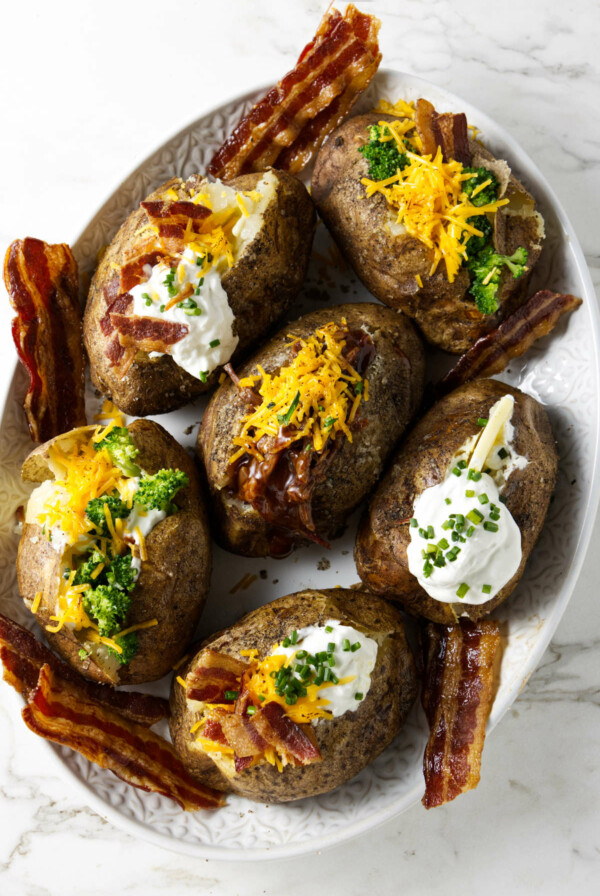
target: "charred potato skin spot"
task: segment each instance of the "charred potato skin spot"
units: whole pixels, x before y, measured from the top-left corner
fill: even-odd
[[[305,279],[316,221],[314,206],[305,186],[288,172],[276,171],[278,182],[274,199],[266,209],[261,229],[233,267],[223,275],[222,282],[236,320],[236,331],[240,341],[231,361],[235,363],[272,328],[293,302]],[[127,245],[133,240],[135,233],[149,223],[146,212],[139,206],[125,221],[104,254],[92,279],[84,317],[84,340],[89,359],[92,383],[127,414],[138,416],[169,412],[215,387],[222,369],[215,370],[204,383],[179,367],[168,354],[152,359],[146,352],[138,352],[127,374],[120,379],[105,355],[106,339],[99,324],[106,311],[104,289],[115,275],[113,264],[121,265]],[[238,177],[226,183],[239,190],[253,190],[262,176],[262,172]],[[147,197],[149,201],[159,198],[168,188],[181,186],[178,178],[173,178]],[[188,186],[195,186],[202,178],[198,174],[188,179]]]
[[[385,229],[390,216],[386,200],[380,193],[366,199],[361,179],[368,176],[368,162],[358,150],[368,142],[368,127],[382,120],[396,120],[383,114],[369,113],[351,119],[337,129],[321,149],[315,163],[311,194],[319,212],[342,252],[370,292],[385,304],[401,310],[415,321],[427,341],[453,353],[463,353],[481,336],[493,329],[524,301],[530,273],[515,281],[507,268],[502,273],[498,295],[500,309],[493,315],[483,315],[465,294],[469,286],[469,273],[462,268],[452,284],[448,282],[443,264],[430,277],[431,257],[428,249],[408,234],[394,236]],[[506,215],[500,211],[505,223],[505,254],[511,254],[522,244],[529,250],[528,268],[533,269],[541,251],[538,219]],[[511,175],[506,197],[519,193],[534,201],[521,183]],[[488,162],[495,158],[480,144],[470,141],[472,152]],[[417,275],[421,277],[423,288],[418,288]]]
[[[464,385],[438,402],[410,432],[377,489],[359,525],[355,549],[355,559],[360,577],[369,590],[401,605],[406,611],[440,623],[450,624],[463,614],[474,620],[486,616],[509,596],[522,576],[526,563],[542,529],[556,481],[558,458],[548,416],[543,406],[523,392],[494,380],[483,379]],[[515,450],[529,461],[526,468],[512,473],[503,491],[507,507],[519,526],[522,542],[522,558],[517,572],[495,597],[483,604],[476,606],[461,601],[451,605],[432,599],[408,570],[406,552],[410,539],[409,526],[399,522],[412,517],[415,498],[425,489],[441,482],[456,451],[470,437],[481,431],[477,425],[477,417],[487,417],[492,404],[507,393],[515,397],[515,406],[512,419]]]
[[[362,404],[359,413],[369,424],[353,434],[353,442],[345,441],[333,460],[325,481],[314,489],[313,514],[317,530],[324,538],[333,538],[340,534],[349,515],[375,485],[390,454],[421,400],[424,376],[424,355],[421,342],[410,321],[404,315],[379,305],[369,304],[349,304],[312,312],[284,328],[237,373],[242,377],[256,372],[258,363],[268,372],[276,371],[291,359],[287,335],[307,337],[318,327],[334,321],[341,325],[344,317],[350,329],[365,327],[374,341],[377,353],[366,373],[369,384],[369,402]],[[219,387],[206,409],[198,436],[198,453],[206,470],[215,518],[215,535],[222,545],[233,552],[251,556],[267,556],[270,552],[271,528],[251,505],[232,499],[226,487],[229,460],[233,452],[233,439],[248,408],[233,383],[228,381]]]
[[[127,427],[139,451],[138,462],[149,474],[168,467],[182,469],[189,477],[189,485],[178,493],[174,501],[181,510],[156,525],[146,539],[148,560],[143,562],[135,589],[131,592],[132,606],[125,623],[129,626],[156,618],[159,625],[138,632],[139,651],[129,664],[120,667],[115,679],[108,676],[102,667],[89,658],[83,660],[78,656],[82,645],[76,633],[64,627],[57,633],[48,632],[46,628],[54,611],[61,557],[46,540],[37,525],[26,525],[20,541],[17,560],[17,575],[19,590],[26,604],[30,607],[37,591],[43,590],[43,598],[36,617],[49,644],[72,666],[88,678],[108,684],[137,684],[158,679],[170,672],[174,664],[183,654],[192,637],[207,597],[212,565],[210,533],[198,474],[194,463],[181,446],[158,423],[139,419]],[[30,539],[36,535],[38,540],[35,545]],[[44,451],[46,445],[35,450]]]
[[[210,758],[189,748],[191,728],[198,716],[186,708],[184,688],[175,681],[172,686],[170,731],[172,738],[183,762],[192,774],[251,799],[271,803],[285,802],[327,792],[349,780],[377,757],[393,741],[406,719],[418,692],[414,659],[406,638],[401,614],[387,602],[364,592],[340,589],[330,589],[321,591],[309,590],[283,597],[250,613],[229,629],[213,636],[202,644],[240,659],[240,650],[256,648],[262,658],[292,629],[322,624],[330,617],[353,626],[376,640],[379,647],[370,690],[355,712],[348,712],[338,718],[319,722],[314,730],[323,758],[322,762],[303,767],[286,766],[281,773],[269,765],[253,767],[228,780],[219,772],[220,785],[216,784],[214,773],[207,779],[208,762],[215,768]],[[179,674],[184,678],[199,658],[197,654]]]

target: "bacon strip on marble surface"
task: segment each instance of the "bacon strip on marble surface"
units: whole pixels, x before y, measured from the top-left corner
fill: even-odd
[[[223,803],[222,794],[199,783],[185,769],[171,744],[151,730],[128,720],[115,711],[90,698],[82,689],[57,677],[47,664],[40,669],[38,684],[22,713],[24,721],[31,730],[42,737],[71,748],[101,767],[108,769],[125,782],[139,789],[160,794],[174,801],[187,811],[219,808]]]
[[[362,13],[349,3],[344,16],[334,8],[325,14],[313,39],[303,50],[294,68],[241,118],[232,133],[214,155],[208,167],[208,172],[218,178],[231,178],[243,173],[261,171],[270,166],[298,173],[312,158],[325,138],[344,118],[375,75],[381,59],[377,36],[381,24],[377,18]]]
[[[581,299],[570,294],[560,294],[546,289],[537,292],[507,318],[494,330],[482,337],[464,354],[460,357],[457,363],[442,380],[436,390],[437,394],[444,394],[471,380],[482,377],[490,377],[503,371],[512,360],[524,354],[534,342],[551,332],[563,314],[576,310],[582,303]]]
[[[427,809],[441,805],[476,787],[480,777],[481,758],[485,737],[485,728],[493,700],[496,661],[499,656],[500,640],[499,624],[492,620],[474,621],[464,618],[454,625],[428,624],[425,631],[425,667],[422,700],[430,730],[430,734],[424,756],[425,793],[422,802]]]
[[[3,678],[22,695],[26,698],[36,689],[41,665],[48,665],[56,676],[79,687],[90,697],[114,709],[127,718],[141,725],[149,727],[170,715],[168,700],[159,697],[132,691],[118,691],[107,685],[97,683],[83,678],[79,673],[60,659],[46,647],[29,631],[4,615],[0,614],[0,657],[4,667]]]
[[[12,334],[19,357],[29,375],[29,387],[23,403],[32,440],[43,442],[77,427],[86,425],[84,393],[85,365],[77,264],[67,244],[52,245],[30,237],[12,242],[5,255],[4,280],[16,316],[12,324]]]
[[[444,161],[456,160],[468,167],[471,163],[471,155],[468,138],[467,119],[464,113],[453,114],[449,113],[439,114],[431,103],[424,99],[419,99],[416,104],[415,124],[423,145],[423,154],[435,156],[438,146],[442,150]]]

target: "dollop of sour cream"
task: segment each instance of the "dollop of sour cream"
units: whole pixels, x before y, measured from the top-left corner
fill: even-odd
[[[522,558],[520,529],[508,509],[501,501],[501,490],[512,471],[527,466],[527,460],[515,452],[512,445],[514,431],[509,417],[500,428],[486,456],[483,472],[469,466],[469,459],[475,455],[479,440],[484,438],[485,432],[468,440],[457,452],[442,482],[423,491],[414,502],[407,556],[409,569],[430,597],[445,603],[483,604],[493,598],[516,573]],[[494,415],[501,405],[511,413],[515,403],[512,396],[505,396],[490,409],[488,426],[493,424]]]
[[[280,644],[273,649],[272,655],[284,655],[290,659],[301,649],[313,655],[328,650],[333,657],[335,665],[331,668],[340,683],[319,688],[318,697],[328,701],[327,711],[335,718],[349,711],[355,711],[366,697],[371,685],[371,675],[376,661],[378,646],[376,641],[350,626],[343,625],[340,620],[329,620],[319,626],[313,625],[297,630],[297,640],[295,644],[285,647]],[[341,682],[346,678],[351,678],[345,683]]]

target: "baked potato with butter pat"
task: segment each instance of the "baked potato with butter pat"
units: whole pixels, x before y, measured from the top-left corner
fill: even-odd
[[[221,384],[207,407],[198,435],[198,451],[207,473],[218,541],[229,550],[249,556],[284,555],[297,545],[314,541],[327,547],[327,540],[340,534],[348,516],[374,486],[389,455],[420,402],[423,388],[424,356],[421,342],[409,320],[400,313],[376,304],[350,304],[314,311],[285,327],[240,370],[235,382]]]
[[[450,352],[463,354],[480,336],[493,329],[524,300],[529,274],[540,254],[544,233],[543,221],[529,192],[512,174],[506,162],[498,160],[479,142],[468,140],[468,171],[479,171],[483,185],[492,177],[497,185],[494,195],[502,201],[510,200],[496,212],[467,220],[470,225],[485,229],[486,257],[494,253],[510,258],[519,250],[520,265],[500,261],[490,276],[497,280],[495,296],[488,295],[493,287],[482,265],[478,266],[481,297],[476,301],[470,290],[476,274],[469,272],[467,263],[458,258],[459,269],[450,274],[442,257],[434,265],[435,230],[429,245],[417,236],[418,230],[398,222],[399,206],[391,204],[391,186],[371,191],[364,179],[376,181],[396,174],[396,163],[404,165],[418,184],[419,168],[418,141],[408,119],[374,112],[351,118],[333,132],[320,151],[315,164],[311,194],[320,214],[341,250],[369,291],[387,305],[401,310],[415,321],[427,341]],[[404,153],[386,170],[383,164],[373,166],[363,152],[382,123],[399,124],[398,141],[409,139],[412,158]],[[422,206],[440,208],[428,185],[431,172],[429,167],[424,180]],[[411,182],[411,201],[420,205],[420,194]],[[449,206],[458,204],[461,186],[457,186],[455,195],[449,197]],[[480,191],[469,202],[480,203],[485,194]],[[467,249],[474,261],[474,241]],[[389,141],[390,135],[384,125],[383,138]],[[440,183],[448,184],[448,178],[440,174]],[[488,307],[484,314],[477,304]],[[457,172],[457,161],[450,160]],[[444,170],[453,175],[451,166]],[[379,143],[383,147],[397,144]]]
[[[557,453],[546,409],[535,399],[517,389],[494,380],[484,379],[465,384],[439,401],[410,432],[377,489],[359,525],[355,549],[356,567],[365,586],[375,593],[400,604],[406,611],[449,625],[462,615],[476,620],[488,614],[512,593],[523,573],[527,561],[543,527],[557,475]]]
[[[211,574],[211,542],[196,469],[186,452],[163,428],[154,422],[137,420],[127,428],[87,426],[61,435],[35,449],[23,463],[23,480],[39,484],[29,499],[17,559],[18,588],[26,605],[33,612],[52,648],[86,677],[109,684],[132,684],[161,678],[185,652],[205,602]]]
[[[262,802],[284,802],[328,792],[352,778],[392,742],[406,719],[418,691],[415,666],[400,613],[387,602],[360,591],[335,589],[321,591],[309,590],[283,597],[250,613],[230,628],[208,639],[172,684],[170,729],[173,742],[186,768],[206,784]],[[318,684],[324,668],[329,668],[329,679]],[[320,646],[328,661],[319,661]],[[293,671],[298,664],[304,667],[301,674]],[[275,728],[266,721],[276,719]]]
[[[84,338],[94,385],[126,413],[139,416],[169,412],[214,387],[223,364],[240,358],[261,339],[291,305],[305,278],[315,224],[314,207],[304,184],[286,172],[273,170],[237,177],[229,183],[208,182],[196,174],[185,182],[175,177],[154,191],[126,220],[104,254],[92,279],[84,317]]]

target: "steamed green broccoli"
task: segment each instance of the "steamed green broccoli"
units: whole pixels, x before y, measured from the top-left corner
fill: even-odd
[[[137,654],[139,647],[138,637],[136,632],[131,632],[121,637],[115,637],[114,640],[122,649],[122,654],[109,647],[108,650],[109,654],[117,658],[121,665],[129,663],[133,657]]]
[[[497,294],[503,265],[507,266],[516,280],[525,272],[528,253],[524,247],[519,247],[510,257],[496,253],[491,244],[486,246],[477,254],[465,262],[472,279],[469,291],[476,303],[478,309],[485,314],[492,314],[497,310],[498,306]]]
[[[148,510],[155,509],[163,510],[168,514],[177,511],[177,506],[171,503],[176,493],[183,487],[188,486],[189,478],[183,471],[171,469],[163,469],[152,475],[144,475],[134,496],[134,502],[143,506]]]
[[[473,176],[463,181],[462,186],[463,191],[470,199],[473,206],[480,207],[495,202],[498,196],[499,186],[498,180],[493,173],[484,167],[475,168],[467,167],[463,167],[463,173],[468,174],[472,174]],[[473,197],[472,194],[479,185],[484,183],[489,180],[490,182],[485,188],[481,190]]]
[[[114,427],[107,435],[104,439],[94,444],[95,450],[99,450],[106,449],[115,465],[119,467],[125,474],[132,477],[139,476],[141,472],[140,468],[133,462],[135,457],[139,454],[139,450],[135,446],[126,427]]]
[[[127,592],[109,585],[100,585],[85,592],[83,596],[83,606],[88,616],[97,622],[100,635],[110,637],[114,632],[118,632],[123,626],[124,621],[131,605],[131,598]]]
[[[410,161],[405,153],[400,153],[394,139],[381,141],[383,127],[376,125],[368,127],[370,141],[359,149],[369,163],[369,177],[375,181],[385,180],[396,175],[398,169],[402,170]]]
[[[126,555],[114,557],[103,571],[107,582],[111,586],[129,592],[135,587],[136,577],[136,571],[132,566],[132,559],[131,554],[124,554]]]
[[[493,234],[493,226],[485,215],[471,217],[467,219],[467,223],[474,227],[482,233],[481,237],[473,235],[468,238],[466,242],[466,247],[468,258],[472,258],[483,250],[486,245],[491,242]]]
[[[77,570],[73,582],[74,585],[80,585],[86,583],[93,584],[100,584],[92,579],[92,574],[99,564],[108,562],[106,558],[100,551],[94,550],[84,562]],[[101,578],[102,574],[101,572],[98,578]]]
[[[113,520],[117,518],[125,518],[130,515],[130,510],[118,495],[104,495],[99,497],[92,499],[87,503],[85,511],[87,517],[100,529],[103,534],[108,534],[108,528],[106,520],[104,506],[108,505],[111,517]]]

